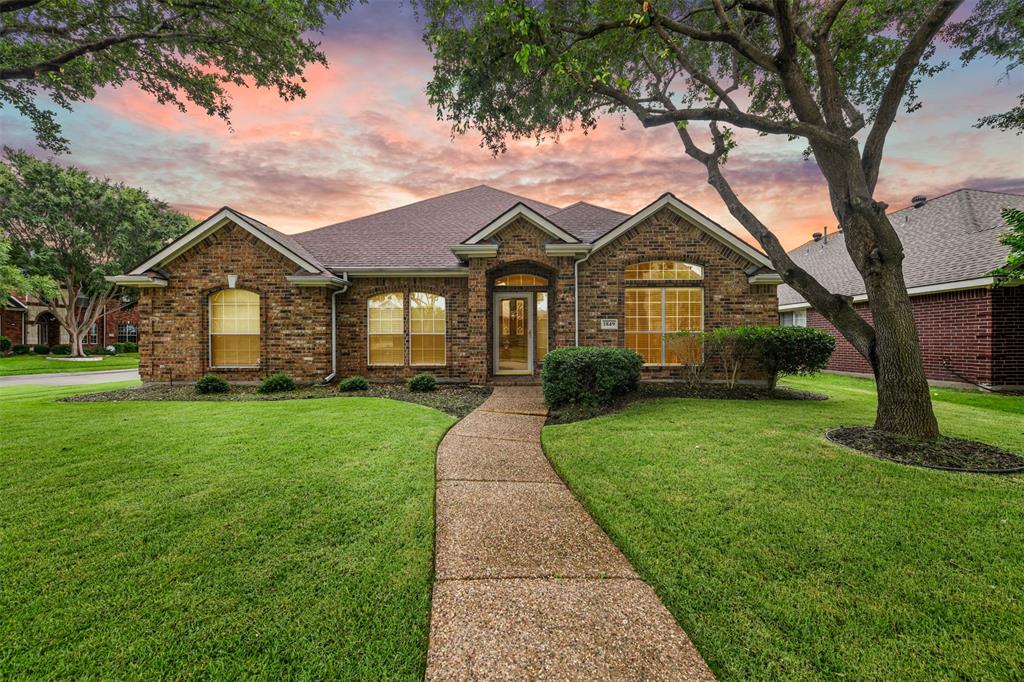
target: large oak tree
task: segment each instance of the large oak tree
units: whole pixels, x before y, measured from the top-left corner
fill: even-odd
[[[83,356],[83,341],[105,308],[118,302],[120,292],[104,276],[126,272],[171,240],[183,234],[194,223],[188,217],[169,209],[166,204],[151,197],[143,190],[92,177],[84,171],[37,159],[23,152],[6,149],[0,168],[0,231],[10,240],[12,260],[27,276],[20,285],[44,300],[49,310],[69,333],[73,357]]]
[[[902,107],[910,112],[919,106],[917,84],[946,65],[932,61],[941,31],[965,48],[964,59],[993,52],[1015,66],[1021,59],[1020,4],[1011,0],[980,0],[974,16],[955,25],[950,21],[963,0],[650,0],[424,0],[429,20],[425,36],[436,60],[428,97],[459,134],[475,129],[494,152],[504,151],[508,138],[557,136],[572,124],[591,129],[604,113],[635,116],[645,127],[673,126],[685,153],[705,167],[708,179],[732,214],[768,254],[782,277],[821,313],[870,361],[878,383],[877,429],[928,439],[938,434],[902,267],[903,247],[875,193],[887,136]],[[737,145],[736,128],[805,142],[820,171],[851,258],[864,281],[874,322],[870,324],[857,314],[849,298],[833,293],[793,262],[772,230],[736,192],[723,166]],[[1007,129],[1021,125],[1020,107],[984,121]],[[698,136],[692,122],[703,122],[708,129]]]
[[[350,6],[350,0],[0,0],[0,107],[12,106],[32,122],[39,145],[52,151],[68,150],[52,111],[39,107],[39,95],[45,95],[62,108],[94,97],[98,88],[133,83],[162,103],[184,109],[187,101],[228,122],[231,106],[225,88],[230,85],[274,88],[285,101],[305,96],[303,72],[309,64],[326,64],[326,56],[308,33],[322,29],[326,17],[339,15]]]

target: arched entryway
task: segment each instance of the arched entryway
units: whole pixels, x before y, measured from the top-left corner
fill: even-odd
[[[60,342],[60,326],[55,316],[48,312],[43,312],[38,315],[35,322],[36,328],[36,345],[53,345]]]
[[[532,262],[518,262],[503,265],[489,273],[488,286],[491,303],[490,323],[491,327],[491,373],[496,376],[530,376],[536,374],[549,348],[551,323],[551,314],[555,283],[555,273],[545,267]]]

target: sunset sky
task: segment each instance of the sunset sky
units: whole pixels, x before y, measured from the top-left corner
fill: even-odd
[[[560,206],[583,200],[632,213],[667,190],[744,236],[706,182],[702,166],[688,159],[670,128],[644,130],[633,120],[606,119],[591,135],[571,134],[558,143],[522,142],[495,159],[472,134],[452,141],[447,123],[438,122],[423,93],[431,72],[431,58],[421,40],[421,27],[410,8],[394,2],[373,2],[332,23],[322,39],[331,67],[310,69],[307,99],[286,104],[269,91],[241,90],[235,94],[232,128],[196,110],[184,115],[129,87],[103,91],[94,101],[58,115],[73,152],[59,159],[106,177],[142,187],[198,219],[226,203],[286,232],[296,232],[483,183]],[[999,81],[1001,67],[989,61],[964,69],[954,60],[951,69],[923,86],[924,109],[899,118],[889,141],[878,195],[895,209],[907,205],[914,194],[934,196],[962,186],[1024,193],[1024,137],[971,127],[979,115],[1008,109],[1022,86],[1019,78]],[[744,138],[726,169],[741,196],[790,248],[806,240],[811,232],[835,223],[827,204],[827,191],[815,164],[801,158],[802,145],[777,138]],[[5,145],[34,149],[29,125],[9,109],[0,110],[0,134]]]

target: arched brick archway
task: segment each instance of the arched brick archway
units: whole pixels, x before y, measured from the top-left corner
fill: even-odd
[[[37,316],[35,321],[36,331],[36,345],[52,345],[60,343],[60,324],[52,313],[48,312],[42,312]]]

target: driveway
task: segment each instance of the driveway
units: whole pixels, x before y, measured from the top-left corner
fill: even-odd
[[[35,374],[13,375],[0,377],[0,386],[31,385],[43,385],[56,386],[79,385],[125,381],[140,380],[138,369],[125,369],[123,370],[95,371]]]

